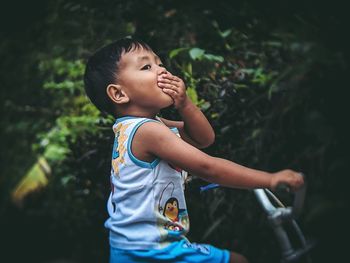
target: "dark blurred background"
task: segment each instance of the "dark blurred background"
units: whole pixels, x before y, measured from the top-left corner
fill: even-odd
[[[108,237],[102,223],[107,219],[106,204],[109,188],[110,161],[113,138],[112,129],[113,119],[98,112],[89,102],[84,93],[82,78],[86,60],[94,50],[123,36],[135,36],[149,43],[171,71],[186,80],[189,96],[203,111],[215,129],[216,143],[204,151],[212,155],[228,159],[253,168],[271,171],[288,168],[304,172],[308,183],[308,191],[304,209],[299,221],[306,235],[318,242],[312,252],[313,262],[343,262],[349,230],[349,213],[348,166],[350,162],[349,147],[349,109],[348,92],[349,62],[348,13],[343,1],[279,1],[275,0],[263,1],[194,1],[152,0],[148,1],[69,0],[7,1],[1,4],[0,26],[1,132],[0,223],[0,262],[108,262]],[[267,221],[251,191],[221,188],[201,195],[198,187],[207,183],[194,177],[185,190],[191,222],[190,241],[209,244],[243,253],[254,263],[279,262],[279,249]],[[169,118],[180,118],[170,107],[160,114]],[[285,196],[284,201],[288,203],[293,196]]]

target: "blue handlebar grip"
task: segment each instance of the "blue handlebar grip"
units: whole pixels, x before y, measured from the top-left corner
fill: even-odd
[[[205,186],[200,187],[200,191],[201,193],[208,190],[212,189],[217,188],[221,185],[213,183],[211,184],[209,184]]]

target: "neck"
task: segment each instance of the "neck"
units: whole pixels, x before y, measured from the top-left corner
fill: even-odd
[[[155,119],[155,117],[158,113],[158,112],[142,109],[126,109],[128,110],[119,109],[119,111],[117,115],[120,119],[120,117],[129,116],[142,117],[151,119]]]

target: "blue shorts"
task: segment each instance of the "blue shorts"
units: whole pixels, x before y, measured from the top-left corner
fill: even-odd
[[[192,262],[215,263],[228,263],[230,258],[230,254],[228,250],[222,250],[210,245],[205,244],[201,244],[191,243],[185,239],[175,242],[166,247],[161,249],[143,250],[127,250],[115,248],[111,247],[110,252],[110,263],[123,263],[146,262],[159,262],[188,263]]]

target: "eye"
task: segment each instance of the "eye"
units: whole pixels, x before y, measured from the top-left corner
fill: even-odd
[[[146,70],[151,69],[151,65],[148,64],[144,66],[140,69],[142,70]]]
[[[161,67],[165,68],[165,65],[163,64],[159,64],[159,67]]]

